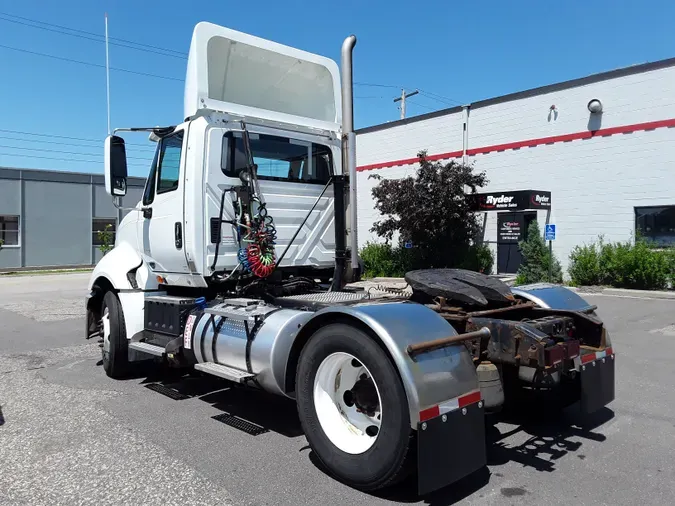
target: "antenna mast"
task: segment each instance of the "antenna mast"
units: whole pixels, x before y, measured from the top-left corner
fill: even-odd
[[[108,38],[108,20],[107,13],[105,13],[105,39],[106,61],[106,82],[107,104],[107,123],[108,135],[112,134],[111,133],[110,116],[110,92],[109,69],[109,61]]]

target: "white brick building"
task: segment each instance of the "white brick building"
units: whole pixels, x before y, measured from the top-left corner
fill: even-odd
[[[540,224],[555,222],[558,236],[553,249],[566,270],[570,251],[576,245],[595,240],[601,233],[608,240],[632,239],[637,229],[664,244],[675,244],[675,58],[616,70],[388,123],[357,130],[359,245],[378,239],[369,231],[377,216],[372,204],[371,189],[376,182],[367,178],[373,171],[387,178],[398,178],[413,173],[416,153],[424,149],[434,159],[461,159],[487,174],[490,183],[483,191],[496,193],[519,190],[540,190],[551,192],[551,209],[534,211]],[[502,272],[514,271],[519,261],[506,261],[507,256],[518,255],[516,246],[496,243],[499,212],[485,212],[484,238],[495,251]],[[532,211],[520,211],[507,217],[523,225],[534,215]],[[602,113],[590,113],[589,102],[594,99],[601,101]]]

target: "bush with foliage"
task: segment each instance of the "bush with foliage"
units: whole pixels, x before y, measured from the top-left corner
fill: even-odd
[[[466,192],[467,187],[473,193],[488,183],[485,173],[474,174],[472,167],[452,161],[447,163],[433,162],[426,157],[426,151],[418,153],[419,165],[415,175],[400,179],[384,179],[377,175],[369,176],[380,181],[372,190],[375,209],[380,212],[383,218],[375,223],[371,230],[391,244],[397,236],[397,245],[389,249],[380,249],[378,254],[390,252],[397,269],[405,271],[422,268],[458,267],[462,265],[470,265],[485,269],[487,247],[476,245],[474,240],[481,232],[480,224]],[[402,247],[407,242],[412,242],[413,248]]]
[[[487,244],[474,244],[469,247],[466,257],[458,266],[460,268],[480,272],[487,275],[492,274],[495,259],[492,251]]]
[[[522,261],[517,273],[516,284],[521,285],[549,281],[555,283],[562,283],[562,270],[560,262],[549,251],[545,242],[539,226],[536,220],[531,222],[528,228],[526,239],[518,244],[521,251]],[[551,274],[549,279],[549,266],[551,266]]]
[[[383,277],[402,277],[405,271],[397,261],[394,249],[389,243],[376,243],[368,242],[360,252],[360,256],[364,266],[364,275],[366,278]]]
[[[112,226],[110,224],[106,224],[103,230],[97,231],[97,236],[99,243],[99,249],[104,257],[114,246],[114,234],[112,230]]]
[[[573,283],[579,285],[606,285],[623,288],[646,289],[662,289],[672,285],[675,278],[675,252],[671,249],[657,249],[649,241],[642,239],[631,241],[607,243],[600,237],[597,243],[575,247],[570,254],[570,264],[568,270]]]
[[[415,248],[408,249],[401,246],[393,247],[388,243],[376,243],[368,242],[360,252],[360,256],[364,264],[364,278],[385,277],[403,277],[406,272],[419,268],[420,262],[417,257],[418,253]],[[488,245],[471,245],[463,261],[455,267],[479,272],[490,275],[494,262],[494,256]]]

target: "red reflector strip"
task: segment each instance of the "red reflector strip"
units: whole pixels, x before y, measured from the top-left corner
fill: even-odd
[[[440,404],[420,411],[419,418],[420,416],[420,422],[423,422],[439,416],[442,414],[449,413],[456,410],[481,401],[481,395],[480,390],[477,390],[456,398],[451,399]]]
[[[581,362],[584,364],[595,360],[597,358],[596,357],[595,353],[588,353],[590,354],[582,355],[581,358]]]
[[[459,397],[458,402],[459,400],[459,408],[465,407],[465,406],[481,401],[481,395],[480,391],[476,391],[466,395]]]
[[[613,354],[613,350],[610,346],[609,348],[606,348],[605,353],[606,351],[606,355],[608,355],[608,356]]]
[[[430,408],[428,408],[420,412],[419,417],[420,415],[420,421],[423,422],[441,415],[440,414],[440,409],[438,405],[437,405]]]

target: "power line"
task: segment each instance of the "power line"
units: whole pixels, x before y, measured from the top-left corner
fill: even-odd
[[[376,87],[389,88],[393,88],[398,89],[402,87],[398,86],[383,84],[373,83],[357,82],[352,83],[357,86]]]
[[[95,33],[31,19],[2,12],[0,12],[0,19],[9,22],[29,27],[93,41],[104,43],[103,36]],[[187,59],[185,53],[170,49],[150,45],[118,38],[108,38],[114,42],[109,42],[109,44],[139,51],[143,51],[160,55],[182,59]],[[62,30],[66,30],[77,33],[69,33]],[[141,47],[134,47],[128,44],[132,44]],[[8,16],[15,19],[9,19],[4,16]],[[44,26],[36,26],[35,24],[46,25]],[[28,21],[29,23],[23,22],[18,20]]]
[[[36,148],[26,147],[19,147],[4,145],[0,145],[0,148],[13,149],[33,151],[42,152],[57,153],[62,154],[70,154],[84,156],[99,156],[98,154],[92,153],[86,153],[56,150]],[[127,159],[143,160],[148,161],[152,161],[153,158],[127,157]],[[22,155],[15,155],[18,156],[24,156]]]
[[[78,160],[70,158],[58,158],[41,156],[33,155],[21,155],[4,153],[0,153],[0,156],[18,157],[25,158],[31,158],[51,160],[57,161],[72,162],[76,162],[96,164],[101,164],[104,163],[100,160]],[[147,167],[147,166],[143,164],[139,164],[131,163],[130,166]]]
[[[88,142],[92,142],[101,143],[101,139],[91,139],[68,136],[30,132],[19,131],[4,129],[0,129],[0,132],[19,134],[52,138],[56,138],[72,140],[76,140]],[[150,148],[152,147],[146,144],[130,143],[124,143],[127,145],[132,145],[146,147]]]
[[[427,109],[431,110],[435,110],[437,109],[414,101],[407,101],[410,103]]]
[[[407,87],[417,89],[420,93],[440,102],[444,102],[444,103],[461,105],[460,103],[448,97],[443,96],[438,94],[426,91],[416,87]],[[387,84],[375,83],[359,82],[355,81],[353,84],[357,86],[375,87],[388,88],[400,89],[405,87]]]
[[[18,137],[6,136],[0,135],[0,139],[18,141],[23,142],[40,143],[53,144],[57,145],[79,147],[93,148],[97,146],[95,146],[79,143],[71,143],[59,141],[51,141],[39,139],[27,139]],[[151,146],[146,146],[139,144],[132,144],[135,146],[139,146],[139,148],[133,148],[135,149],[156,150]],[[132,145],[129,143],[124,143],[127,145]],[[101,144],[103,144],[99,141],[95,141]]]
[[[4,45],[0,44],[0,48],[41,56],[58,60],[74,63],[105,69],[105,65],[66,58],[28,50]],[[122,68],[110,67],[111,70],[134,74],[143,76],[175,81],[184,82],[184,79],[140,72]]]
[[[461,105],[461,103],[459,102],[444,96],[429,92],[419,89],[420,93],[432,99],[452,105],[454,104],[457,105]]]

